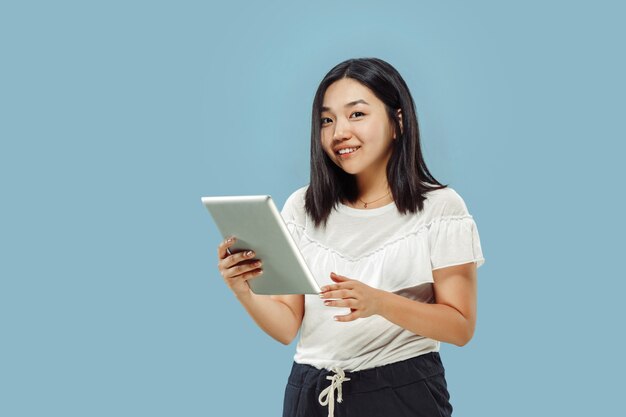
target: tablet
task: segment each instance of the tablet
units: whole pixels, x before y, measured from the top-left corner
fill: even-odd
[[[250,249],[256,251],[255,259],[262,260],[263,274],[247,281],[252,291],[257,294],[273,295],[292,294],[318,294],[322,291],[314,278],[270,195],[253,195],[251,196],[220,196],[202,197],[201,201],[208,210],[224,239],[230,236],[234,236],[238,239],[230,248],[231,253]]]

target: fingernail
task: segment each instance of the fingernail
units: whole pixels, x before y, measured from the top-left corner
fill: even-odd
[[[246,256],[253,256],[254,254],[254,252],[252,251],[248,251],[247,253],[246,251]]]
[[[233,240],[233,238],[231,237],[227,239],[226,242],[227,243],[231,243]]]

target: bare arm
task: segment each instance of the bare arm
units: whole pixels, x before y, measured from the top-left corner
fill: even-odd
[[[290,344],[296,336],[301,325],[304,311],[304,295],[284,295],[280,296],[270,295],[258,295],[251,292],[237,297],[246,310],[261,329],[276,340],[286,345]]]
[[[474,262],[433,270],[435,305],[409,299],[393,293],[368,286],[360,281],[332,273],[331,277],[336,283],[322,287],[321,297],[327,299],[324,304],[331,307],[348,307],[352,311],[347,315],[334,316],[337,321],[346,322],[377,314],[405,329],[423,336],[461,346],[466,345],[473,336],[476,318],[476,264]]]
[[[476,266],[474,262],[433,270],[435,298],[435,304],[429,304],[416,301],[388,292],[381,292],[380,315],[392,322],[408,330],[420,335],[459,346],[463,346],[469,342],[473,336],[476,320],[476,297],[477,289]]]
[[[231,254],[226,250],[235,242],[234,238],[231,242],[225,241],[218,246],[218,268],[226,283],[249,314],[260,328],[277,341],[287,345],[294,339],[301,325],[304,312],[304,295],[259,295],[252,292],[247,281],[257,277],[262,273],[262,261],[253,259],[255,253],[240,252]]]

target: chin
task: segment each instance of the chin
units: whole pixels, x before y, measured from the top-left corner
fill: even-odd
[[[349,170],[342,166],[336,163],[335,165],[342,171],[348,174],[354,174],[353,170]]]

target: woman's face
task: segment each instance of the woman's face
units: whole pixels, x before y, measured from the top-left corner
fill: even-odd
[[[324,94],[321,117],[321,143],[324,150],[333,162],[346,172],[355,175],[359,174],[376,175],[385,173],[386,166],[392,151],[392,142],[394,138],[394,128],[387,115],[384,103],[377,98],[371,90],[352,78],[343,78],[330,85]],[[341,148],[349,152],[342,154],[338,153]]]

